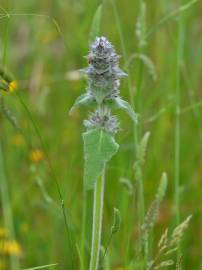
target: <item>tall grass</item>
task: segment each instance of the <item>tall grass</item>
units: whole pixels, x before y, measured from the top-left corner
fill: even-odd
[[[180,14],[178,18],[178,26],[176,42],[176,82],[175,80],[176,94],[175,115],[176,115],[175,130],[175,194],[174,198],[175,208],[176,220],[176,224],[179,224],[180,220],[180,191],[179,193],[180,187],[180,158],[181,160],[180,153],[180,146],[181,142],[180,138],[181,134],[181,121],[180,117],[181,103],[181,69],[183,60],[184,44],[184,18],[182,14]]]
[[[3,210],[4,226],[9,230],[11,238],[14,239],[16,239],[15,228],[14,224],[14,220],[13,216],[12,209],[11,201],[9,193],[8,181],[6,177],[5,168],[5,164],[3,148],[3,141],[1,138],[0,149],[0,169],[1,189],[0,187],[1,195],[1,201]],[[10,259],[10,266],[12,270],[19,270],[20,268],[20,264],[18,258],[11,256]]]

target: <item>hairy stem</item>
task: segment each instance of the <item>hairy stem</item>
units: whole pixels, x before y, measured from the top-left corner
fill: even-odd
[[[85,261],[86,257],[85,252],[85,245],[86,229],[86,224],[87,208],[87,193],[85,190],[83,193],[83,210],[82,221],[82,225],[81,242],[81,270],[85,270]]]
[[[101,176],[98,179],[94,188],[94,202],[93,217],[93,221],[92,240],[91,252],[90,265],[90,270],[97,270],[99,265],[99,259],[101,243],[102,220],[103,205],[104,195],[104,191],[105,173],[105,169],[104,169]]]

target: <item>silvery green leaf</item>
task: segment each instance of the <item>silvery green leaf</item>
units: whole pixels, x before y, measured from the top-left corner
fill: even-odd
[[[135,123],[137,123],[138,118],[136,113],[134,111],[131,105],[127,102],[119,97],[118,97],[114,99],[115,105],[119,108],[125,111],[126,111],[126,112],[131,118],[134,122]]]
[[[118,150],[119,146],[115,141],[113,136],[110,134],[106,132],[101,129],[94,129],[83,133],[84,147],[84,156],[85,160],[84,169],[84,187],[86,190],[91,189],[93,188],[96,181],[101,174],[107,162],[111,159],[113,155],[115,155]]]
[[[127,77],[128,76],[127,73],[126,73],[122,70],[119,68],[117,68],[116,71],[116,75],[121,78],[122,77]]]
[[[107,95],[108,93],[104,87],[94,87],[94,89],[92,90],[94,97],[95,98],[97,103],[100,104],[104,103],[103,102],[103,101]]]
[[[82,105],[87,104],[93,101],[93,98],[90,93],[86,92],[88,93],[83,94],[77,98],[69,112],[70,113],[71,113],[76,110],[76,109]]]

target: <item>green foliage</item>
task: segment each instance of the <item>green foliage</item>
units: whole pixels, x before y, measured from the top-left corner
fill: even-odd
[[[165,195],[167,187],[167,177],[166,173],[163,173],[161,178],[159,186],[155,196],[155,198],[152,202],[145,216],[144,222],[142,226],[142,237],[144,241],[148,241],[149,234],[152,229],[154,226],[157,220],[159,213],[160,206],[163,199]]]
[[[57,264],[47,264],[49,265],[40,266],[29,268],[23,269],[26,270],[37,270],[42,269],[53,268],[51,267],[59,265]]]
[[[55,202],[59,202],[53,179],[53,170],[58,178],[67,213],[67,220],[72,217],[70,224],[71,234],[75,233],[75,242],[81,249],[81,209],[84,204],[81,184],[83,176],[83,145],[80,140],[80,133],[83,128],[81,123],[86,115],[85,110],[77,110],[70,119],[65,110],[71,107],[76,97],[83,92],[86,84],[79,76],[72,79],[65,75],[86,65],[83,56],[87,49],[90,27],[99,2],[103,2],[103,11],[101,35],[106,35],[116,47],[118,54],[123,55],[120,64],[128,67],[128,76],[121,86],[121,95],[125,98],[131,97],[130,104],[135,106],[140,116],[138,125],[134,127],[133,122],[118,111],[121,122],[125,121],[123,130],[118,133],[118,140],[121,144],[120,154],[116,155],[109,164],[105,197],[102,244],[107,245],[107,238],[111,225],[107,221],[113,219],[113,208],[114,204],[121,211],[122,219],[121,229],[110,245],[108,256],[108,269],[121,269],[134,270],[144,269],[143,260],[137,261],[136,243],[140,224],[137,211],[139,190],[137,181],[119,183],[119,178],[133,179],[131,164],[135,154],[138,168],[147,160],[146,166],[142,167],[145,201],[146,206],[154,196],[154,187],[158,187],[161,170],[166,170],[170,179],[165,202],[157,225],[150,233],[149,257],[157,251],[156,239],[168,225],[173,226],[176,213],[173,197],[174,185],[174,141],[176,109],[174,105],[176,98],[175,92],[177,43],[179,43],[176,36],[178,22],[182,19],[183,55],[180,59],[180,98],[179,115],[181,123],[179,143],[180,147],[180,166],[179,197],[181,217],[190,212],[194,213],[190,228],[186,231],[183,243],[180,247],[180,252],[183,256],[180,269],[200,269],[201,265],[202,240],[198,233],[201,229],[202,212],[200,208],[201,202],[201,191],[200,187],[202,171],[201,161],[202,119],[201,85],[202,55],[201,20],[202,1],[185,0],[180,3],[174,0],[168,1],[144,1],[135,2],[114,0],[117,14],[113,14],[112,1],[52,1],[20,0],[16,1],[0,0],[1,7],[10,13],[9,20],[5,11],[0,10],[0,25],[1,29],[0,46],[1,66],[5,67],[15,75],[20,91],[4,98],[6,107],[16,118],[18,125],[24,130],[22,135],[6,119],[1,106],[0,121],[0,133],[5,161],[0,170],[0,174],[5,171],[10,200],[4,204],[3,199],[6,193],[2,193],[0,200],[0,226],[10,230],[4,218],[4,212],[8,215],[7,206],[11,208],[17,243],[21,245],[23,252],[20,269],[56,262],[60,264],[49,269],[71,269],[71,249],[68,244],[59,204],[54,207],[45,200],[43,192],[30,171],[30,162],[29,158],[30,144],[35,148],[41,148],[42,144],[35,132],[29,116],[19,101],[18,93],[30,111],[43,139],[47,144],[48,158],[36,165],[36,173],[42,180],[47,193]],[[89,251],[91,242],[92,192],[88,193],[86,230],[84,236],[86,261],[85,270],[88,269]],[[141,32],[142,41],[146,41],[147,45],[139,50],[134,27],[143,10],[140,6],[142,2],[146,3],[146,28]],[[134,147],[134,128],[137,128],[137,150],[140,145],[139,140],[147,130],[151,131],[152,137],[146,155],[138,155]],[[159,79],[153,82],[148,74],[149,67],[143,59],[137,58],[127,65],[132,56],[137,53],[146,55],[154,63]],[[47,86],[49,90],[43,115],[38,110],[40,97]],[[6,189],[1,177],[0,188]],[[173,235],[169,228],[168,240]],[[49,158],[54,169],[49,168]],[[163,269],[171,269],[176,267],[172,266]],[[43,13],[50,17],[41,16]],[[37,68],[42,64],[43,68]]]
[[[126,101],[118,97],[118,98],[115,99],[114,102],[117,107],[118,108],[124,110],[131,118],[136,125],[137,121],[137,115],[134,111],[131,105]]]
[[[134,53],[136,54],[132,55],[128,61],[127,65],[129,66],[133,61],[134,60],[139,59],[145,66],[148,72],[148,73],[154,81],[156,81],[158,76],[157,75],[156,67],[155,66],[151,58],[145,54],[141,53]]]
[[[141,169],[141,165],[142,167],[145,161],[146,152],[149,138],[150,136],[150,132],[146,132],[143,137],[138,146],[136,150],[136,161],[134,165],[134,168],[137,173],[138,173],[139,169]]]
[[[91,27],[90,33],[89,36],[89,43],[92,43],[95,39],[96,37],[100,35],[100,29],[102,14],[102,5],[103,4],[99,5],[95,13]]]
[[[143,137],[139,145],[137,152],[137,159],[142,165],[144,162],[146,153],[148,142],[150,136],[150,132],[146,132]]]
[[[119,146],[118,145],[115,141],[112,135],[109,134],[100,129],[95,129],[84,133],[83,132],[84,148],[85,163],[84,168],[84,187],[86,190],[91,189],[93,188],[95,183],[97,179],[101,174],[107,162],[111,159],[113,155],[115,155],[118,150]]]
[[[168,182],[167,178],[167,174],[165,173],[163,173],[161,178],[160,182],[155,198],[160,201],[162,201],[165,195],[167,187],[167,182]]]
[[[114,234],[118,232],[120,228],[121,222],[121,216],[120,211],[116,208],[114,208],[114,220],[113,224],[111,228],[111,234]]]
[[[88,92],[86,93],[85,93],[81,95],[77,98],[69,112],[70,114],[76,110],[76,109],[82,105],[85,105],[90,103],[91,101],[92,103],[92,97]]]
[[[8,91],[8,83],[6,81],[2,80],[0,80],[0,90]]]
[[[131,182],[132,181],[126,178],[121,177],[119,181],[122,185],[127,191],[129,195],[132,195],[133,193],[133,186]]]
[[[158,243],[158,251],[156,255],[153,260],[150,261],[148,265],[148,270],[158,269],[166,267],[174,264],[174,260],[169,259],[173,254],[177,252],[180,242],[181,242],[188,227],[189,226],[192,215],[190,215],[172,231],[171,235],[168,235],[168,229],[165,230],[163,234],[162,234]],[[177,263],[178,267],[180,263],[180,261],[179,260]]]
[[[148,31],[145,35],[145,40],[147,39],[156,31],[161,27],[172,19],[176,17],[187,10],[188,9],[198,2],[198,0],[194,0],[189,2],[184,5],[180,6],[179,8],[174,10],[167,14],[155,25],[149,30]]]
[[[144,47],[146,45],[146,41],[145,41],[144,37],[146,30],[146,5],[144,1],[141,1],[140,4],[140,14],[137,20],[136,27],[136,35],[138,43],[139,48]]]
[[[10,123],[15,129],[20,130],[19,123],[18,125],[17,120],[16,118],[6,105],[4,99],[5,98],[0,96],[0,114],[2,114]]]

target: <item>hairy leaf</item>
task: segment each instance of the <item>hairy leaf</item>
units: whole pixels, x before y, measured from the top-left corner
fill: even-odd
[[[85,162],[84,169],[84,187],[87,191],[87,189],[92,189],[97,179],[101,174],[106,164],[118,150],[119,146],[115,141],[112,135],[111,135],[100,129],[94,129],[84,133],[83,132]]]
[[[134,111],[131,105],[126,101],[125,101],[122,99],[118,97],[115,100],[115,105],[119,108],[125,111],[126,111],[126,112],[131,118],[134,122],[135,123],[137,123],[137,115]]]
[[[88,93],[83,94],[77,98],[69,112],[70,114],[76,110],[76,109],[82,105],[87,104],[91,102],[92,102],[93,99],[91,95],[87,92]]]

